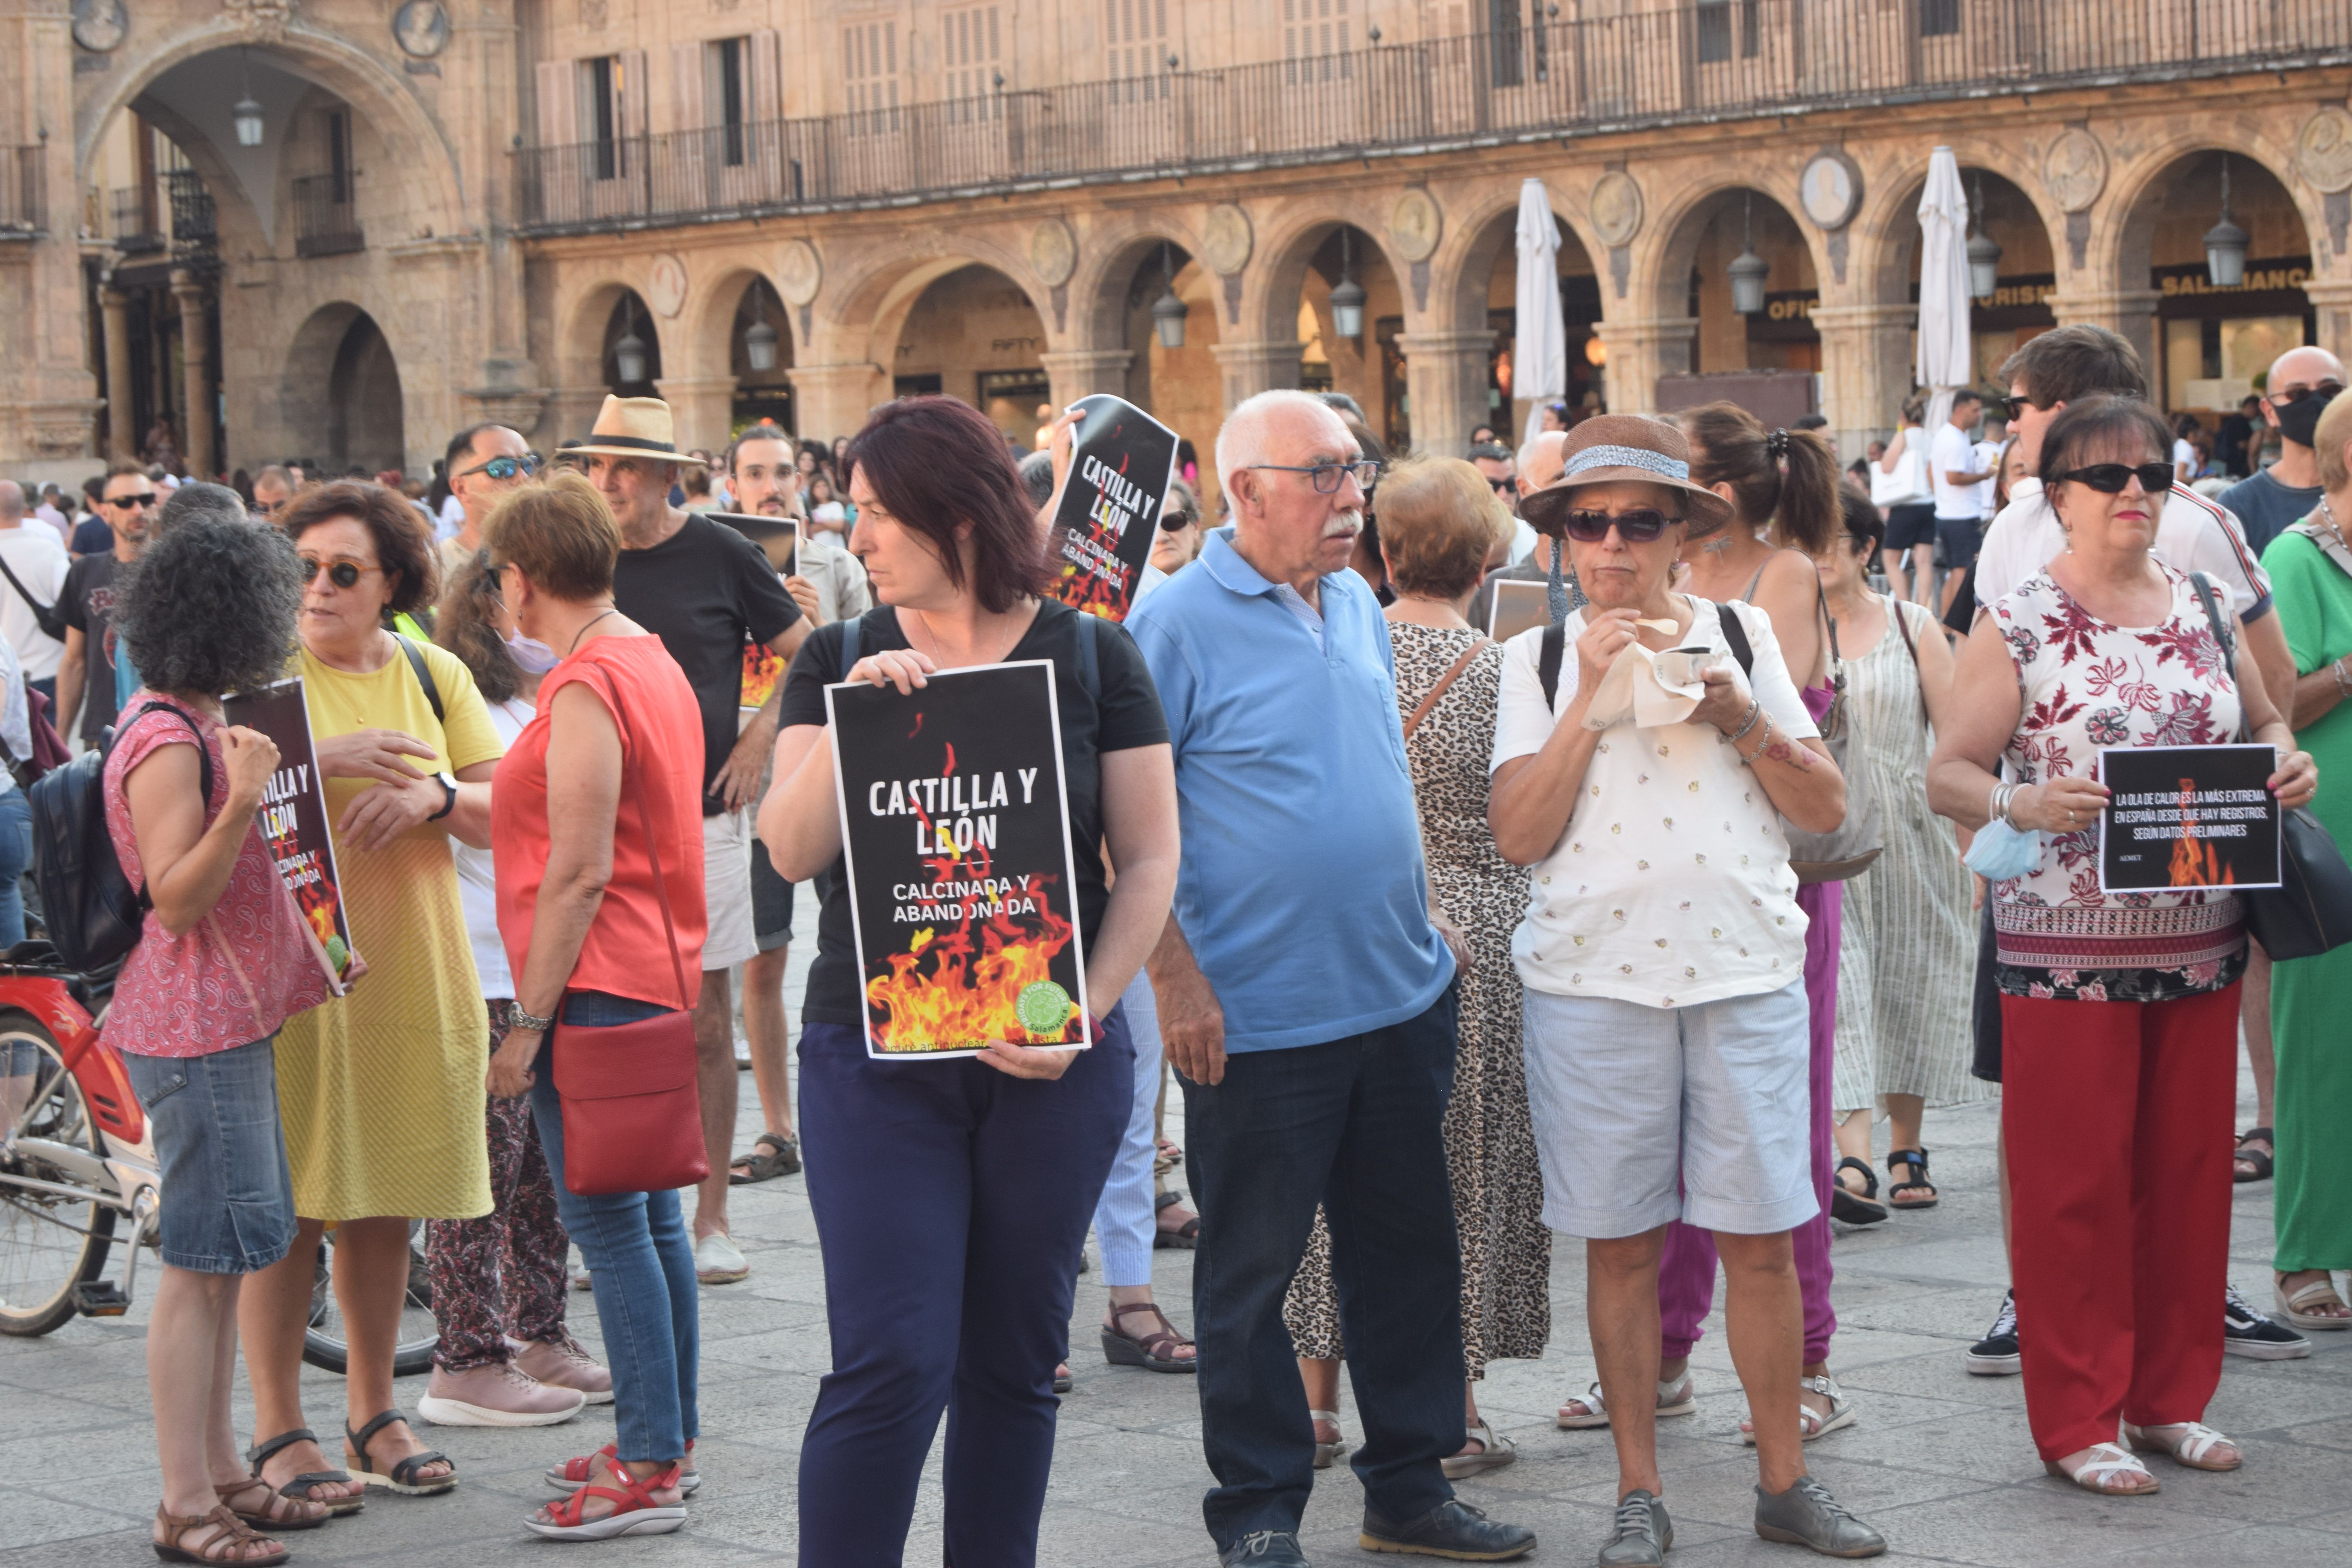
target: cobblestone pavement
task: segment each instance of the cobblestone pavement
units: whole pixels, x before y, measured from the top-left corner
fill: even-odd
[[[1929,1116],[1942,1206],[1838,1237],[1834,1369],[1859,1408],[1859,1422],[1811,1448],[1815,1472],[1892,1542],[1887,1563],[2076,1564],[2352,1563],[2352,1334],[2322,1334],[2310,1360],[2262,1365],[2231,1357],[2209,1420],[2246,1447],[2245,1469],[2218,1477],[2153,1462],[2165,1490],[2143,1500],[2098,1500],[2044,1477],[2028,1439],[2019,1380],[1968,1376],[1960,1354],[1988,1324],[2003,1286],[1992,1153],[1995,1110],[1981,1107]],[[793,1479],[799,1439],[827,1359],[818,1247],[801,1177],[736,1191],[734,1232],[753,1265],[749,1281],[702,1292],[702,1487],[684,1533],[574,1549],[601,1561],[694,1565],[790,1560],[794,1551]],[[158,1495],[142,1359],[145,1300],[126,1319],[75,1321],[42,1341],[0,1341],[0,1568],[125,1568],[152,1562],[145,1527]],[[1192,1380],[1104,1365],[1094,1338],[1105,1294],[1092,1276],[1080,1280],[1072,1338],[1076,1390],[1065,1400],[1039,1562],[1071,1568],[1201,1568],[1213,1561],[1198,1507],[1206,1478]],[[464,1485],[437,1500],[373,1494],[363,1514],[289,1540],[300,1562],[470,1565],[544,1563],[556,1549],[526,1534],[518,1521],[545,1497],[541,1468],[610,1440],[609,1405],[561,1428],[513,1431],[422,1427],[458,1464]],[[1559,1247],[1551,1286],[1556,1334],[1543,1361],[1496,1363],[1481,1392],[1481,1409],[1520,1449],[1517,1464],[1461,1488],[1466,1500],[1539,1531],[1539,1562],[1589,1563],[1606,1525],[1615,1474],[1607,1433],[1556,1431],[1551,1412],[1594,1375],[1582,1319],[1582,1249]],[[1675,1564],[1788,1564],[1811,1559],[1751,1534],[1752,1453],[1737,1441],[1742,1412],[1717,1316],[1697,1352],[1699,1414],[1664,1428],[1660,1454],[1676,1523]],[[1321,1472],[1304,1534],[1318,1564],[1373,1562],[1354,1547],[1360,1489],[1344,1468]],[[2270,1300],[2268,1185],[2238,1189],[2231,1277],[2257,1302]],[[906,1560],[941,1561],[936,1447]],[[1158,1292],[1180,1326],[1189,1326],[1190,1254],[1158,1253]],[[305,1370],[310,1424],[330,1434],[341,1416],[339,1379]],[[576,1330],[593,1350],[599,1342],[589,1297],[572,1296]],[[743,1075],[743,1143],[758,1126]],[[401,1401],[413,1411],[423,1378],[402,1381]]]

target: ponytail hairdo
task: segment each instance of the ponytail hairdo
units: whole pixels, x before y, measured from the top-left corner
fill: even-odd
[[[1703,485],[1728,484],[1739,520],[1753,528],[1776,527],[1780,542],[1809,554],[1822,554],[1841,528],[1836,458],[1827,443],[1812,430],[1768,429],[1738,405],[1718,401],[1682,412],[1675,417],[1692,442],[1691,478]]]

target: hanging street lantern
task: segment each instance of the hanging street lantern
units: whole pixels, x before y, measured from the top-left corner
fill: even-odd
[[[2221,220],[2203,236],[2210,285],[2216,288],[2234,288],[2242,284],[2249,237],[2246,232],[2231,221],[2230,211],[2228,163],[2226,154],[2222,158],[2221,173]]]
[[[263,106],[250,95],[249,69],[245,52],[240,48],[242,95],[232,110],[234,129],[238,145],[257,148],[264,142],[266,129]]]
[[[1361,336],[1368,291],[1352,278],[1349,230],[1342,227],[1343,262],[1341,281],[1332,289],[1329,298],[1336,334],[1342,339],[1356,340]]]
[[[627,313],[625,322],[625,334],[613,344],[616,375],[623,385],[639,384],[647,379],[648,363],[646,344],[634,331],[634,306],[624,302]]]
[[[1985,230],[1981,174],[1977,178],[1972,215],[1976,233],[1967,241],[1966,253],[1969,267],[1971,296],[1978,298],[1991,296],[1998,288],[1998,264],[2003,249]]]
[[[1163,275],[1165,282],[1162,293],[1153,301],[1150,312],[1158,339],[1163,349],[1175,350],[1184,347],[1188,308],[1172,289],[1172,270],[1168,245],[1163,241]]]
[[[1731,287],[1733,310],[1738,314],[1750,316],[1765,310],[1765,285],[1770,270],[1769,264],[1752,250],[1752,194],[1747,197],[1743,213],[1743,249],[1729,264],[1727,269]]]
[[[755,322],[745,331],[746,356],[751,370],[759,374],[772,373],[777,366],[779,335],[775,328],[764,321],[764,291],[754,287]]]

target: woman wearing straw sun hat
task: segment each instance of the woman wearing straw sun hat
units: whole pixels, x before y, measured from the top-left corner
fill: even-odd
[[[1726,521],[1728,503],[1690,479],[1688,445],[1679,430],[1637,416],[1600,416],[1569,432],[1561,479],[1525,498],[1523,515],[1565,544],[1590,605],[1508,645],[1502,679],[1488,818],[1505,858],[1534,868],[1531,909],[1512,940],[1524,992],[1526,1071],[1550,1226],[1588,1239],[1588,1312],[1620,1467],[1619,1502],[1603,1568],[1660,1563],[1672,1538],[1655,1454],[1659,1268],[1668,1221],[1716,1232],[1752,1414],[1761,1473],[1754,1523],[1759,1535],[1851,1557],[1876,1553],[1885,1542],[1807,1475],[1797,1416],[1801,1323],[1790,1233],[1819,1212],[1811,1182],[1803,916],[1780,819],[1819,833],[1843,821],[1845,788],[1791,679],[1769,618],[1745,604],[1716,605],[1669,589],[1685,533]]]

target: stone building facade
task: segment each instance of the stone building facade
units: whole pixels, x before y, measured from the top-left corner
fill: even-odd
[[[1955,149],[1981,230],[2000,247],[1997,287],[1975,303],[1979,366],[2053,321],[2095,321],[2140,342],[2174,407],[2229,403],[2284,344],[2310,338],[2352,357],[2352,7],[2326,0],[1572,0],[1550,5],[1367,0],[0,0],[0,467],[82,471],[169,414],[190,458],[225,469],[299,456],[423,473],[454,428],[495,416],[549,446],[582,432],[607,390],[657,391],[678,408],[683,443],[715,447],[755,414],[829,438],[894,392],[937,389],[969,398],[1024,436],[1038,403],[1114,390],[1151,407],[1205,449],[1223,408],[1261,387],[1307,384],[1352,392],[1384,437],[1455,451],[1476,424],[1518,428],[1528,409],[1507,398],[1522,182],[1540,180],[1555,220],[1570,401],[1643,410],[1694,401],[1727,373],[1773,373],[1770,396],[1818,405],[1850,449],[1887,426],[1911,383],[1920,195],[1933,147]],[[2203,240],[2222,215],[2247,234],[2245,281],[2214,288]],[[1727,268],[1744,249],[1769,263],[1763,310],[1734,311]],[[1330,300],[1344,280],[1366,291],[1360,331],[1343,338]],[[1170,291],[1186,306],[1179,345],[1160,340],[1151,306]]]

